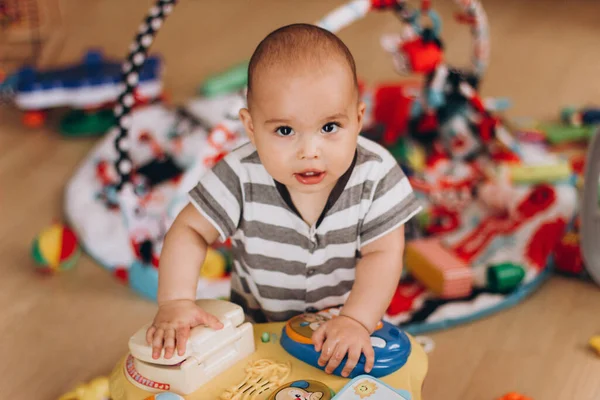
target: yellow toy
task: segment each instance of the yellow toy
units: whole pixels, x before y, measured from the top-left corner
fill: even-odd
[[[107,377],[98,377],[86,384],[81,384],[68,393],[62,396],[57,400],[110,400],[109,381]]]
[[[186,400],[225,399],[265,400],[283,383],[303,380],[319,382],[337,392],[349,382],[348,378],[328,374],[296,358],[284,350],[276,338],[280,338],[285,323],[251,324],[245,321],[241,307],[227,301],[211,299],[196,300],[201,307],[219,318],[224,325],[221,331],[199,326],[194,328],[187,343],[185,355],[180,357],[176,353],[169,361],[161,357],[157,360],[151,359],[151,348],[145,341],[146,324],[131,338],[129,344],[130,354],[126,355],[114,368],[110,378],[110,392],[112,400],[137,400],[151,398],[160,392],[172,392],[168,394],[184,395]],[[421,400],[421,389],[427,370],[427,356],[421,345],[409,335],[412,350],[404,366],[380,380],[392,387],[407,390],[412,396],[412,400]],[[267,341],[261,339],[267,335],[272,339]],[[243,395],[239,393],[240,389],[246,391]]]
[[[546,165],[514,165],[508,167],[510,177],[512,182],[519,184],[547,182],[553,182],[564,181],[570,178],[572,174],[572,169],[570,165],[567,161],[562,161]]]
[[[218,279],[223,277],[226,273],[226,261],[224,256],[218,251],[214,249],[209,247],[207,250],[206,258],[200,271],[200,275],[205,278],[210,279]]]
[[[600,356],[600,335],[597,335],[590,338],[589,343],[590,347],[596,351],[599,356]]]

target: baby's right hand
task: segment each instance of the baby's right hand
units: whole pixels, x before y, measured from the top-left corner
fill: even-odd
[[[204,325],[217,330],[222,328],[223,324],[214,316],[204,311],[193,300],[173,300],[161,304],[153,322],[147,331],[146,336],[147,343],[152,345],[153,352],[152,357],[158,360],[164,344],[165,353],[164,356],[167,360],[172,357],[176,346],[178,351],[178,355],[182,356],[185,353],[186,343],[189,337],[190,329],[200,325]]]

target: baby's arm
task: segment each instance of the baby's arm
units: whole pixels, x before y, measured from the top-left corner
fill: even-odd
[[[158,310],[152,325],[147,332],[147,341],[153,345],[153,358],[158,358],[164,344],[165,358],[170,358],[173,354],[176,345],[179,355],[183,355],[190,330],[197,325],[204,324],[215,329],[219,329],[223,326],[218,319],[199,308],[195,302],[199,271],[204,262],[208,246],[219,236],[218,232],[196,208],[189,203],[176,218],[165,238],[159,266]]]
[[[366,245],[361,249],[362,257],[357,264],[355,282],[351,292],[340,314],[351,318],[362,324],[370,334],[374,332],[376,326],[383,316],[390,303],[401,276],[403,265],[404,239],[404,226],[402,225],[384,236]]]
[[[355,281],[351,292],[338,317],[331,321],[330,326],[324,325],[315,332],[313,339],[317,351],[321,351],[319,364],[323,366],[327,363],[326,372],[330,373],[336,368],[348,352],[348,358],[342,372],[342,376],[348,376],[357,364],[361,353],[365,354],[365,372],[369,373],[374,363],[374,353],[370,340],[370,336],[383,316],[392,298],[401,276],[404,245],[404,226],[402,225],[386,235],[366,245],[362,249],[363,256],[357,264]]]
[[[212,224],[200,213],[196,209],[192,204],[188,204],[177,217],[166,235],[160,259],[159,274],[158,304],[174,300],[187,299],[195,299],[198,278],[200,269],[205,259],[208,247],[216,240],[219,234]]]
[[[236,162],[231,153],[204,173],[197,184],[189,193],[191,203],[185,207],[177,217],[166,235],[159,265],[158,312],[152,325],[147,333],[147,341],[153,345],[153,357],[158,357],[164,344],[166,358],[171,358],[176,344],[179,356],[185,352],[185,346],[191,328],[203,324],[218,330],[223,326],[216,318],[200,309],[195,302],[199,272],[205,260],[207,249],[218,237],[222,240],[232,236],[236,230],[240,220],[243,205],[241,184],[235,168]]]
[[[365,371],[370,373],[374,360],[374,353],[370,340],[370,336],[383,316],[392,298],[401,276],[404,247],[404,223],[417,213],[421,207],[406,177],[392,155],[387,155],[379,172],[373,195],[373,199],[360,228],[361,256],[357,263],[354,285],[338,317],[321,326],[313,335],[316,350],[321,352],[320,365],[327,365],[325,372],[334,371],[347,353],[348,357],[341,375],[347,376],[357,363],[362,352],[366,357]]]

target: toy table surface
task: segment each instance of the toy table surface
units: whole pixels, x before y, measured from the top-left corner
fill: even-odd
[[[192,394],[184,397],[188,400],[218,400],[221,394],[227,389],[241,382],[246,375],[245,369],[249,362],[261,359],[268,359],[278,362],[291,362],[291,371],[284,383],[296,380],[312,380],[322,382],[338,393],[351,379],[328,374],[293,357],[282,348],[279,341],[284,323],[254,324],[254,337],[256,345],[256,351],[248,357],[239,361],[225,373],[221,374]],[[421,391],[428,367],[428,359],[421,345],[408,334],[412,347],[411,353],[405,365],[394,373],[379,379],[393,388],[407,390],[412,396],[412,400],[421,400]],[[125,376],[124,368],[125,356],[115,367],[110,378],[110,387],[112,400],[142,400],[152,395],[152,393],[141,389],[130,383]],[[261,342],[261,335],[265,332],[276,335],[277,340],[265,343]],[[265,400],[273,391],[268,391],[263,395],[259,396],[256,400]]]

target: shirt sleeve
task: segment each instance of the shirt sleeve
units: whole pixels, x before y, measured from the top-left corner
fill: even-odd
[[[195,187],[190,190],[189,195],[191,202],[202,215],[216,228],[219,233],[221,241],[224,241],[235,233],[239,225],[242,213],[243,205],[242,186],[239,176],[231,165],[230,157],[226,157],[221,160],[213,167],[205,172]]]
[[[377,181],[371,203],[362,223],[360,231],[360,244],[361,248],[392,231],[401,225],[405,224],[407,221],[421,211],[422,207],[411,186],[408,179],[396,161],[391,159],[384,168],[381,178]]]

